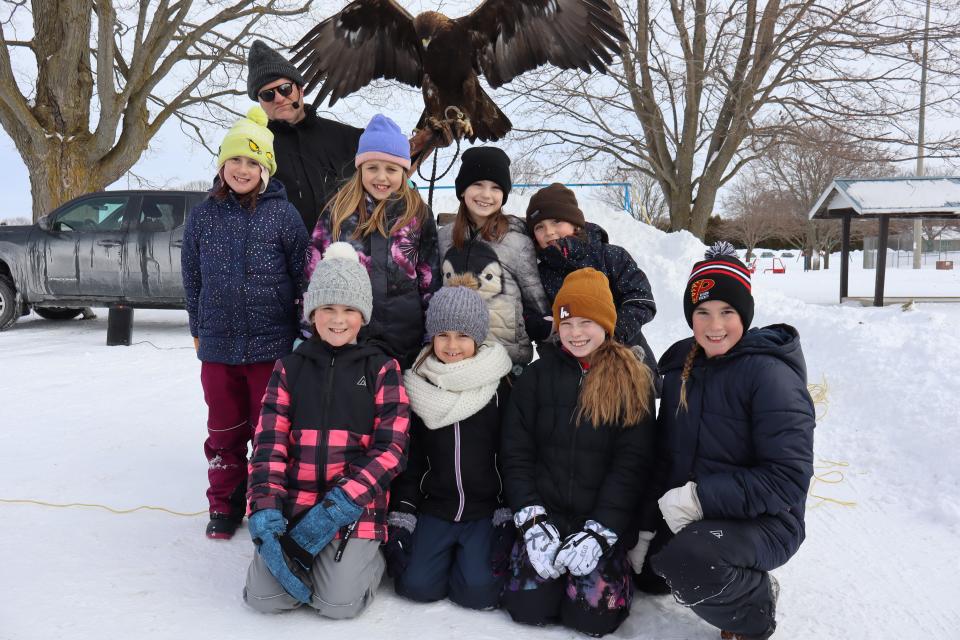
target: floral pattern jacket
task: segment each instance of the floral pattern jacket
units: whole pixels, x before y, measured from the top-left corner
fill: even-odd
[[[339,240],[349,242],[357,251],[371,278],[373,297],[372,319],[361,335],[379,340],[403,367],[409,366],[423,344],[425,312],[431,295],[441,284],[436,221],[429,209],[422,221],[413,220],[408,224],[392,232],[395,222],[404,215],[403,202],[398,200],[388,204],[385,228],[389,231],[387,237],[374,232],[363,239],[354,236],[359,220],[359,215],[350,216],[341,226]],[[307,283],[328,246],[334,242],[331,224],[331,213],[328,209],[321,214],[313,231],[309,246],[305,271],[305,279]],[[366,204],[368,213],[372,213],[375,202],[369,197]]]

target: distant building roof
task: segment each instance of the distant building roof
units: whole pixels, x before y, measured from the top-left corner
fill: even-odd
[[[905,177],[901,178],[877,178],[871,179],[837,178],[825,191],[808,214],[810,218],[822,219],[839,218],[846,214],[872,218],[887,216],[898,218],[918,217],[960,217],[960,177]]]

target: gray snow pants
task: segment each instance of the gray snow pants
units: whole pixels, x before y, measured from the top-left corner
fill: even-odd
[[[384,572],[385,563],[381,553],[379,541],[352,538],[345,547],[340,562],[334,560],[339,541],[327,545],[316,557],[310,571],[306,572],[294,563],[289,563],[292,570],[312,588],[312,600],[308,605],[324,616],[336,619],[344,619],[356,617],[372,602]],[[262,613],[277,613],[298,608],[302,605],[284,590],[270,572],[258,553],[256,553],[249,567],[243,595],[248,605]]]

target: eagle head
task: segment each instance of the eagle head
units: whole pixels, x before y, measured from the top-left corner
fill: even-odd
[[[424,51],[426,51],[433,39],[443,31],[449,28],[450,22],[449,18],[439,12],[431,11],[427,11],[416,16],[414,20],[414,28],[417,36]]]

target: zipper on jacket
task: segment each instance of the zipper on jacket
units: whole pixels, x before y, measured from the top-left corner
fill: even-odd
[[[573,501],[572,497],[574,482],[574,461],[576,446],[576,439],[579,429],[579,424],[575,422],[571,439],[569,467],[570,471],[568,478],[568,505],[571,510],[573,509]],[[578,397],[579,391],[582,387],[582,383],[585,377],[586,373],[579,359],[574,358],[580,370],[580,378],[578,384]],[[576,412],[579,407],[579,396],[578,399],[572,418],[576,416]]]
[[[327,478],[326,470],[328,466],[327,461],[327,447],[329,431],[328,414],[334,376],[333,370],[335,362],[335,353],[331,358],[325,386],[323,402],[321,412],[321,421],[319,426],[322,431],[318,452],[317,466],[318,470],[322,470],[322,480],[319,484],[323,491],[326,491]]]
[[[455,476],[459,499],[459,506],[454,521],[459,522],[463,513],[465,505],[465,495],[462,482],[461,461],[461,447],[460,424],[458,420],[454,425],[455,447],[454,456],[455,454]]]

